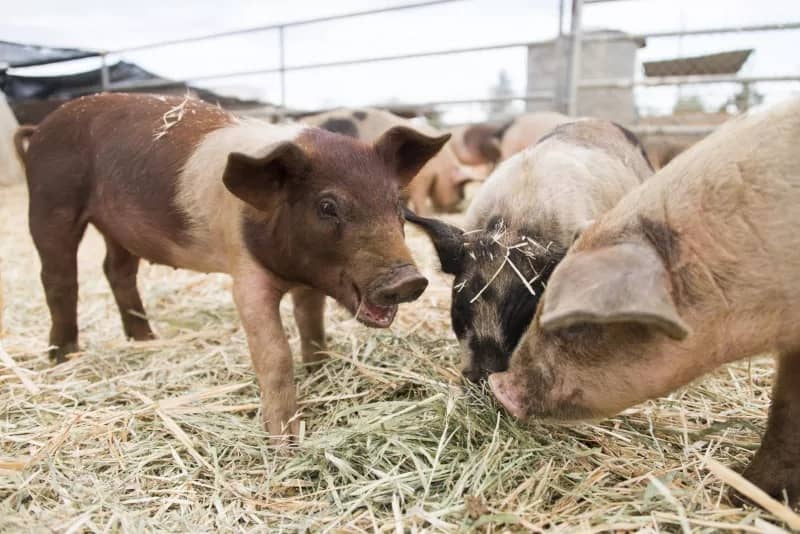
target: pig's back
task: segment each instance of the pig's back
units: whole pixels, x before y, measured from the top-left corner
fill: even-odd
[[[789,102],[731,120],[705,139],[677,157],[643,186],[625,197],[617,206],[603,217],[602,230],[612,235],[644,218],[664,222],[677,237],[682,253],[703,267],[698,271],[714,277],[709,282],[730,308],[757,310],[784,300],[796,319],[800,319],[800,157],[800,98]]]
[[[572,135],[550,137],[503,162],[489,178],[473,200],[467,215],[467,229],[482,228],[491,217],[500,216],[512,227],[521,228],[540,227],[551,233],[548,238],[565,246],[569,245],[576,230],[612,208],[623,196],[639,185],[650,174],[643,157],[632,147],[627,147],[617,138],[618,152],[613,151],[601,144],[583,143]]]
[[[554,128],[571,120],[568,116],[555,112],[537,112],[519,116],[508,127],[503,134],[501,141],[501,159],[504,160],[535,144],[543,137]]]
[[[386,111],[372,108],[361,108],[355,109],[342,108],[304,118],[302,122],[341,134],[357,138],[367,143],[371,143],[378,139],[383,133],[394,126],[403,125],[416,128],[421,131],[425,131],[423,129],[411,124],[410,121]]]

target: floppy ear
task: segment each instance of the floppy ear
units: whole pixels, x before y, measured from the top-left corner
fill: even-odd
[[[269,210],[275,200],[274,195],[289,182],[302,177],[308,172],[310,161],[303,149],[290,141],[281,141],[268,146],[253,155],[236,152],[230,153],[223,177],[223,182],[229,191],[242,200],[261,210]]]
[[[464,198],[466,185],[471,182],[481,182],[482,180],[465,171],[462,167],[456,167],[453,171],[451,179],[452,184],[456,189],[460,198]]]
[[[566,327],[579,323],[636,323],[653,326],[673,339],[682,340],[690,333],[689,328],[678,314],[671,295],[671,282],[661,259],[653,247],[644,244],[624,243],[597,250],[583,251],[567,256],[555,270],[545,291],[540,326],[547,331]]]
[[[406,186],[425,164],[430,159],[439,151],[450,138],[450,133],[437,137],[431,137],[409,127],[397,126],[386,131],[374,144],[374,149],[398,178],[398,182],[401,187]]]
[[[429,236],[440,259],[442,271],[447,274],[455,275],[460,272],[463,264],[464,244],[463,230],[439,220],[419,216],[404,206],[404,215],[406,220],[422,228]]]
[[[479,150],[482,156],[492,163],[497,163],[501,157],[501,145],[500,140],[493,135],[480,145]]]

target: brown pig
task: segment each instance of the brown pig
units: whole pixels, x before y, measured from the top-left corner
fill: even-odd
[[[635,190],[583,232],[554,271],[532,323],[514,353],[508,371],[489,376],[495,397],[515,416],[571,420],[609,416],[639,402],[665,394],[727,362],[769,352],[777,354],[777,370],[770,413],[762,445],[744,475],[776,498],[786,491],[793,502],[800,500],[800,229],[800,202],[800,98],[775,107],[733,120],[685,152]]]
[[[559,125],[574,120],[562,114],[555,112],[537,112],[520,115],[504,126],[496,133],[501,137],[500,148],[500,160],[504,161],[519,152],[535,144],[549,132]]]
[[[278,126],[259,121],[238,119],[216,107],[196,100],[147,95],[101,94],[69,102],[48,116],[33,133],[25,157],[30,197],[29,227],[42,263],[41,277],[52,319],[50,339],[52,358],[59,362],[78,348],[76,251],[87,224],[92,223],[106,239],[107,253],[103,266],[120,311],[126,337],[141,340],[153,337],[135,282],[139,259],[204,272],[222,272],[232,275],[234,300],[244,327],[262,397],[262,418],[273,435],[296,433],[298,426],[291,352],[281,323],[278,304],[285,293],[292,291],[304,362],[318,361],[325,346],[323,319],[324,296],[331,296],[367,325],[386,328],[393,320],[398,304],[416,299],[428,284],[418,271],[404,242],[399,191],[444,144],[448,137],[431,137],[406,127],[391,128],[372,145],[305,125]]]
[[[659,170],[665,166],[682,152],[686,150],[692,144],[688,141],[659,137],[653,138],[646,138],[643,143],[654,169]]]
[[[480,123],[460,126],[452,129],[451,145],[457,157],[463,164],[472,166],[489,165],[494,165],[500,161],[501,154],[500,149],[500,141],[501,127],[489,124]]]
[[[403,193],[404,198],[410,201],[416,212],[426,214],[431,212],[427,201],[430,199],[433,209],[440,212],[451,212],[456,210],[464,197],[464,188],[468,182],[477,180],[476,176],[460,164],[449,142],[437,155],[430,159],[411,181]],[[415,129],[428,136],[438,137],[443,134],[430,125],[415,123],[384,110],[370,108],[358,109],[349,109],[345,108],[303,118],[303,122],[372,143],[392,127],[403,126]]]

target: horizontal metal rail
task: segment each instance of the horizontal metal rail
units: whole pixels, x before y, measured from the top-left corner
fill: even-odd
[[[484,98],[463,99],[441,100],[418,103],[391,103],[392,107],[398,108],[405,107],[416,107],[421,108],[442,105],[486,104],[513,101],[533,101],[552,100],[555,93],[547,91],[539,91],[541,92],[530,93],[522,95],[504,97]]]
[[[420,102],[392,102],[389,107],[395,110],[400,110],[405,108],[423,111],[427,108],[433,108],[437,106],[484,104],[518,101],[548,101],[554,99],[554,93],[547,91],[541,91],[522,95],[516,95],[507,97],[458,99],[439,100]],[[281,110],[275,105],[266,104],[264,105],[237,109],[235,113],[275,116],[285,115],[292,117],[303,117],[327,112],[337,108],[329,108],[294,110]]]
[[[295,65],[288,65],[282,68],[276,67],[224,73],[209,75],[187,76],[181,81],[201,81],[244,76],[274,74],[278,73],[348,66],[421,58],[463,54],[526,47],[539,42],[520,42],[462,48],[455,48],[403,54],[348,59],[343,60]],[[168,82],[160,80],[122,83],[108,85],[108,90],[116,90],[130,88],[159,87],[182,82],[177,80]]]
[[[637,34],[626,34],[622,33],[608,34],[584,34],[583,41],[610,41],[634,39],[668,38],[690,36],[712,35],[716,34],[758,32],[779,31],[796,30],[800,29],[800,22],[791,22],[787,23],[783,23],[737,26],[730,26],[691,30],[674,30],[659,32],[653,32]]]
[[[686,85],[732,83],[750,83],[761,82],[765,83],[786,82],[795,82],[800,81],[800,75],[755,76],[707,75],[690,75],[686,76],[673,76],[653,77],[637,80],[618,78],[581,80],[578,84],[580,88],[617,88],[650,87],[672,85]]]
[[[683,135],[700,136],[709,134],[721,125],[658,125],[633,124],[627,126],[635,133],[642,136],[653,135]]]
[[[283,28],[295,27],[379,14],[419,8],[464,1],[465,0],[430,0],[420,2],[404,4],[382,8],[298,20],[226,31],[190,37],[154,42],[136,46],[128,47],[107,51],[108,54],[117,54],[188,43],[206,40],[253,33],[279,30]]]

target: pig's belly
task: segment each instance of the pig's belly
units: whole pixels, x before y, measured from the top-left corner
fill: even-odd
[[[185,215],[175,208],[164,204],[146,207],[128,198],[110,197],[106,195],[102,202],[96,202],[89,214],[89,222],[95,225],[106,238],[112,240],[136,256],[154,263],[203,272],[226,272],[225,265],[216,250],[221,248],[198,236],[209,234],[191,225]]]

